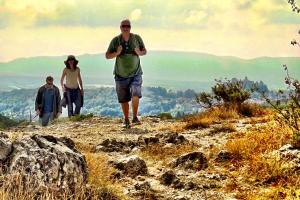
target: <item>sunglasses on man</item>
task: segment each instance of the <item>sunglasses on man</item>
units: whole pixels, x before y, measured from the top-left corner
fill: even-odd
[[[131,28],[131,25],[121,25],[122,28]]]

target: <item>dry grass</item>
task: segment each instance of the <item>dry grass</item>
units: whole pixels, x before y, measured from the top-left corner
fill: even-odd
[[[259,199],[260,200],[267,200],[271,199],[280,200],[284,199],[287,200],[296,200],[300,199],[300,188],[299,186],[300,182],[300,178],[295,176],[290,176],[292,177],[289,177],[288,183],[279,183],[273,186],[267,187],[258,188],[253,190],[240,192],[242,193],[239,194],[245,198],[243,199],[255,200]]]
[[[213,127],[213,129],[209,132],[213,134],[214,134],[222,132],[229,132],[227,133],[235,132],[237,131],[235,126],[233,124],[229,123],[225,123],[220,126]]]
[[[211,117],[199,115],[199,116],[190,117],[187,121],[186,126],[185,124],[185,129],[192,129],[207,128],[211,125],[212,125],[214,121],[213,120]]]
[[[175,146],[165,147],[165,146],[161,144],[156,144],[158,145],[154,145],[148,146],[142,149],[140,153],[139,153],[141,157],[152,160],[157,161],[163,161],[166,163],[170,161],[170,160],[183,154],[186,153],[194,151],[197,149],[197,146],[192,144],[174,145]]]
[[[215,123],[219,123],[225,120],[231,120],[231,121],[239,119],[242,117],[257,117],[268,116],[272,113],[271,109],[267,108],[264,108],[257,104],[247,103],[245,103],[240,106],[235,105],[227,106],[224,105],[211,108],[199,114],[194,115],[186,117],[184,120],[187,123],[181,127],[184,129],[196,129],[207,128],[211,125]],[[264,119],[264,121],[268,121],[269,117],[268,119]]]
[[[180,133],[185,131],[185,124],[181,123],[180,124],[176,124],[166,125],[160,128],[159,127],[159,131],[168,131],[176,133]]]
[[[115,169],[109,165],[108,157],[104,154],[94,153],[87,153],[85,155],[89,171],[89,174],[88,183],[97,188],[106,188],[110,193],[115,194],[122,199],[126,199],[126,198],[123,194],[122,189],[122,185],[121,185],[117,183],[112,179],[112,175],[115,173]]]
[[[25,180],[23,175],[18,174],[7,177],[1,179],[2,183],[0,189],[0,199],[7,200],[31,200],[35,199],[58,200],[64,200],[68,199],[73,200],[84,200],[88,199],[95,200],[102,199],[104,198],[110,200],[114,200],[118,198],[115,195],[105,188],[98,188],[88,185],[84,183],[78,183],[72,188],[59,188],[61,189],[56,188],[46,187],[40,185],[31,180]]]
[[[292,135],[291,130],[287,127],[275,122],[269,122],[269,124],[263,126],[251,128],[251,129],[243,133],[238,133],[229,140],[225,146],[225,149],[233,153],[234,157],[233,163],[235,167],[234,171],[229,173],[235,177],[243,177],[238,181],[231,181],[226,185],[225,190],[235,191],[237,193],[237,197],[241,199],[284,199],[289,197],[292,200],[291,195],[296,193],[292,191],[299,190],[299,185],[300,181],[299,177],[292,172],[286,162],[284,162],[277,157],[273,152],[289,141]],[[247,190],[238,188],[243,188],[244,186],[248,186]]]
[[[255,103],[244,103],[238,108],[238,113],[243,116],[246,117],[259,117],[269,115],[274,112],[269,108],[266,108],[259,105]]]
[[[286,127],[279,126],[274,122],[273,124],[257,127],[252,128],[252,129],[245,133],[237,133],[235,137],[227,142],[225,146],[226,149],[234,154],[236,158],[246,159],[247,160],[251,159],[259,154],[265,153],[272,150],[277,149],[287,142],[291,137],[291,131]]]
[[[221,107],[217,107],[211,108],[199,114],[187,117],[185,120],[186,122],[185,129],[190,129],[207,128],[211,125],[215,123],[219,123],[220,121],[230,119],[234,119],[239,118],[239,116],[235,109],[231,108],[227,108],[223,106],[219,106]]]
[[[80,151],[81,152],[85,153],[89,153],[94,152],[96,147],[94,146],[96,145],[89,144],[82,142],[75,142],[76,149]]]

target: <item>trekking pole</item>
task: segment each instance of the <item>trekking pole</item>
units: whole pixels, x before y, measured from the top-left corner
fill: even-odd
[[[36,118],[38,115],[37,113],[32,119],[32,120]]]

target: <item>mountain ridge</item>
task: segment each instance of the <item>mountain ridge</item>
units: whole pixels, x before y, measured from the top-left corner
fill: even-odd
[[[142,67],[144,72],[144,86],[159,86],[176,89],[193,89],[198,91],[208,89],[213,83],[214,79],[227,78],[243,78],[247,76],[250,80],[258,81],[262,80],[272,89],[284,88],[284,78],[285,74],[282,65],[286,64],[288,66],[292,76],[296,77],[300,75],[300,58],[292,57],[262,57],[251,59],[246,59],[230,56],[218,56],[210,54],[193,52],[167,51],[149,51],[148,55],[141,58]],[[29,85],[39,85],[44,82],[44,78],[48,75],[53,75],[57,81],[60,77],[66,56],[38,56],[40,57],[22,58],[6,63],[0,63],[0,85],[4,87],[11,85],[19,87],[25,87]],[[106,60],[103,54],[85,54],[77,56],[82,73],[84,83],[89,84],[97,84],[114,85],[113,72],[114,60]]]

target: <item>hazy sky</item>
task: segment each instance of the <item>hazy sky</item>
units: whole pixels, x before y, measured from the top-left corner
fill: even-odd
[[[70,54],[101,53],[105,52],[112,37],[120,33],[119,24],[121,19],[128,18],[132,20],[132,31],[141,35],[148,50],[169,50],[192,51],[249,58],[261,56],[299,56],[300,49],[290,45],[291,39],[300,39],[298,32],[300,23],[300,15],[292,12],[286,0],[0,0],[0,61],[8,61],[16,58],[45,55],[49,56]]]

